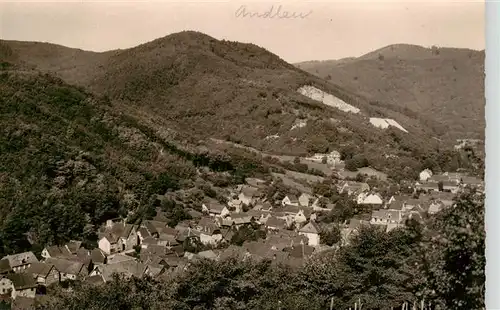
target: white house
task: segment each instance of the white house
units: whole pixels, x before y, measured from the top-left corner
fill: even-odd
[[[294,195],[287,195],[282,201],[282,206],[290,205],[293,206],[299,206],[299,202],[298,198]]]
[[[214,217],[222,217],[222,218],[230,214],[229,209],[225,206],[215,201],[211,201],[202,204],[202,211]]]
[[[424,182],[428,180],[433,174],[431,170],[430,169],[426,169],[422,171],[421,171],[419,175],[419,177],[420,181]]]
[[[303,210],[300,210],[294,217],[294,222],[297,223],[301,224],[307,221],[307,219],[306,215],[305,215]]]
[[[251,186],[244,186],[242,189],[241,193],[239,194],[238,199],[244,204],[248,206],[254,204],[257,200],[260,194],[260,193],[259,189]]]
[[[357,197],[357,203],[360,204],[380,205],[384,204],[382,199],[378,194],[374,194],[360,193]]]
[[[309,207],[312,202],[313,197],[311,195],[304,193],[302,193],[299,197],[298,199],[299,205],[305,207]]]
[[[204,245],[210,244],[214,245],[219,243],[222,239],[222,234],[217,224],[209,218],[202,218],[199,222],[197,226],[197,229],[200,233],[200,240]]]
[[[313,246],[318,246],[320,243],[320,231],[321,231],[319,227],[314,221],[311,221],[299,230],[299,235],[302,235],[308,238],[308,245]]]

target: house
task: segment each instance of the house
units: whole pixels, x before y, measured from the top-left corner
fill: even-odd
[[[445,172],[443,175],[447,176],[449,181],[451,181],[457,184],[459,184],[461,181],[462,177],[466,176],[463,173],[459,172]]]
[[[211,200],[202,204],[202,209],[203,213],[208,214],[213,217],[226,217],[229,213],[229,211],[227,207],[213,200]]]
[[[152,237],[149,231],[146,227],[140,226],[137,231],[137,235],[139,239],[139,244],[142,244],[143,240],[147,238],[148,237]]]
[[[249,225],[256,220],[254,218],[251,214],[245,213],[241,213],[243,214],[232,214],[231,213],[230,218],[233,222],[233,223],[236,228],[239,228],[246,225]]]
[[[4,275],[12,272],[12,269],[10,265],[9,260],[4,258],[5,259],[0,260],[0,275]]]
[[[271,212],[272,208],[272,207],[271,203],[267,202],[258,202],[252,210],[266,212]]]
[[[430,183],[437,183],[442,182],[449,181],[449,177],[446,175],[432,175],[431,177],[427,179],[427,182]]]
[[[105,254],[110,255],[108,254],[124,251],[133,250],[135,246],[139,244],[140,239],[137,234],[137,230],[136,226],[131,224],[127,224],[123,222],[113,223],[112,221],[108,220],[106,225],[103,231],[99,233],[100,237],[98,242],[98,246]]]
[[[287,225],[287,222],[283,219],[279,219],[275,216],[270,216],[267,220],[265,224],[265,226],[267,229],[276,231],[279,230],[286,229]]]
[[[65,247],[71,254],[75,254],[81,249],[82,245],[82,241],[72,240],[66,244]]]
[[[93,264],[95,265],[100,264],[106,264],[107,262],[107,257],[105,253],[100,249],[99,248],[95,248],[90,252],[90,256]]]
[[[394,195],[388,200],[388,204],[390,204],[394,202],[394,201],[403,202],[407,201],[407,200],[411,199],[411,197],[407,195]]]
[[[368,191],[371,189],[367,183],[348,181],[346,181],[341,185],[339,189],[339,193],[346,193],[349,195],[357,194]]]
[[[299,196],[298,201],[300,206],[305,207],[309,207],[312,203],[313,196],[310,195],[306,193],[303,193]]]
[[[397,224],[401,223],[402,218],[402,214],[401,211],[391,210],[374,210],[371,217],[370,224],[379,225],[386,225],[391,223],[393,224]]]
[[[22,273],[15,273],[5,276],[11,283],[11,287],[10,287],[12,299],[17,299],[15,298],[19,297],[35,298],[36,294],[36,289],[37,285],[35,279],[30,274]],[[9,286],[5,284],[1,286]]]
[[[72,255],[74,253],[71,253],[69,249],[64,246],[50,246],[46,247],[42,250],[41,255],[44,259],[52,257],[67,257]]]
[[[238,213],[243,212],[243,203],[241,200],[237,199],[232,199],[228,201],[228,204],[229,210],[233,210]]]
[[[302,235],[306,236],[308,239],[308,245],[313,246],[318,246],[320,243],[320,232],[321,230],[317,223],[313,221],[311,221],[308,223],[299,230],[299,234]]]
[[[260,190],[257,188],[250,186],[245,186],[247,185],[243,186],[242,190],[239,195],[238,198],[243,204],[248,206],[253,204],[256,202],[260,195]]]
[[[421,171],[419,175],[419,178],[421,182],[425,182],[430,178],[431,178],[433,174],[431,170],[430,169],[426,169],[422,171]]]
[[[166,222],[162,222],[156,221],[148,220],[144,222],[143,222],[141,226],[146,228],[150,236],[157,238],[159,237],[159,230],[160,230],[167,226],[167,224]]]
[[[210,218],[204,217],[198,222],[197,227],[198,232],[199,230],[200,236],[200,241],[204,244],[215,244],[219,243],[222,239],[222,234],[218,225]]]
[[[479,179],[479,178],[467,176],[463,176],[461,179],[461,184],[464,186],[476,187],[480,187],[484,186],[484,184],[483,180]]]
[[[408,199],[404,204],[402,211],[417,210],[423,211],[422,206],[423,201],[422,201],[418,199]]]
[[[416,190],[420,190],[425,192],[438,191],[439,191],[439,187],[437,182],[427,182],[422,184],[418,183],[416,184],[415,189]]]
[[[379,194],[369,194],[365,192],[361,193],[357,196],[357,203],[361,205],[382,205],[383,203],[383,201]]]
[[[148,270],[147,265],[141,263],[134,260],[125,261],[108,265],[103,265],[95,266],[89,276],[101,275],[105,283],[112,280],[113,274],[117,274],[122,275],[127,278],[134,276],[140,279]]]
[[[459,187],[457,183],[452,181],[444,181],[443,183],[442,181],[443,187],[443,191],[449,191],[453,193],[457,193],[459,189]]]
[[[39,262],[35,255],[31,252],[25,252],[21,253],[4,256],[3,259],[7,259],[12,270],[16,273],[18,273],[23,271],[31,266],[31,264],[35,262]]]
[[[56,269],[54,265],[40,262],[35,262],[25,271],[27,274],[31,274],[35,280],[37,284],[47,286],[49,286],[54,283],[58,283],[60,280],[60,272]]]
[[[299,202],[298,198],[294,195],[287,195],[282,201],[282,206],[286,206],[289,205],[298,207],[299,206]]]
[[[59,271],[60,275],[60,281],[71,280],[80,280],[84,278],[84,277],[88,275],[88,270],[85,264],[81,262],[57,258],[49,258],[45,260],[46,264],[52,265]]]
[[[432,201],[430,205],[428,211],[428,213],[432,215],[437,213],[443,209],[445,207],[443,203],[439,201]]]
[[[308,218],[305,213],[304,210],[298,210],[300,211],[296,213],[293,220],[296,223],[301,224],[307,222]]]

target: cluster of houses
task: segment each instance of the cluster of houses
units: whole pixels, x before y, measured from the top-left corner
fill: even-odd
[[[331,248],[321,244],[321,237],[325,224],[316,222],[319,214],[334,209],[335,204],[319,205],[320,198],[304,192],[299,196],[287,195],[282,199],[268,200],[264,194],[266,187],[264,180],[248,179],[246,183],[231,189],[224,204],[212,199],[205,200],[201,206],[201,212],[193,212],[193,219],[181,222],[174,228],[168,226],[168,219],[160,209],[154,219],[143,221],[139,224],[129,224],[120,219],[107,221],[99,230],[98,247],[91,250],[85,249],[79,241],[72,241],[63,246],[45,247],[38,258],[31,252],[9,255],[0,260],[0,294],[4,299],[19,300],[33,299],[43,293],[45,288],[55,283],[76,280],[97,284],[109,281],[114,273],[139,277],[145,276],[156,277],[171,276],[187,267],[191,261],[202,258],[217,260],[232,256],[241,258],[266,259],[299,267],[309,256]],[[464,185],[483,186],[482,180],[454,173],[435,175],[425,169],[420,175],[420,181],[415,186],[415,190],[424,190],[418,197],[399,195],[385,200],[365,182],[342,181],[337,184],[338,192],[348,194],[357,204],[370,206],[371,213],[353,219],[341,226],[341,244],[347,244],[351,235],[364,225],[376,225],[388,231],[404,225],[408,218],[419,220],[452,205],[454,196]],[[232,238],[244,227],[265,231],[266,238],[256,241],[244,242],[242,246],[231,245]],[[430,184],[443,183],[441,190],[434,185],[430,190]],[[192,245],[201,245],[201,251],[193,250]]]
[[[434,175],[430,169],[426,169],[419,173],[419,182],[416,184],[415,189],[427,192],[432,191],[438,192],[439,191],[445,191],[455,193],[459,192],[463,187],[468,186],[472,186],[484,191],[484,181],[476,177],[466,175],[466,174],[455,172],[446,172],[442,174],[438,174]]]

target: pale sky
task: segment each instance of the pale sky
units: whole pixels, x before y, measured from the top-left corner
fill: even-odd
[[[254,43],[267,49],[289,62],[312,60],[336,59],[361,55],[390,44],[405,43],[429,46],[459,47],[477,49],[485,49],[485,36],[484,1],[452,1],[448,0],[408,1],[370,1],[366,0],[342,1],[299,1],[269,2],[250,0],[245,1],[208,1],[199,0],[195,2],[153,1],[125,1],[5,2],[0,0],[0,38],[10,40],[35,41],[49,42],[86,50],[99,51],[132,47],[172,33],[187,30],[200,31],[218,39]],[[304,18],[254,18],[237,16],[237,10],[245,4],[247,12],[266,13],[274,3],[274,14],[279,4],[284,12],[308,15]]]

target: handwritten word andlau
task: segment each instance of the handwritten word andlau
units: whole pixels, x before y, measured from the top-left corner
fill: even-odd
[[[247,11],[246,5],[242,5],[236,10],[235,15],[238,19],[239,17],[246,18],[244,17],[256,18],[269,18],[271,19],[276,18],[283,19],[300,18],[304,19],[313,13],[310,10],[307,14],[294,12],[282,11],[282,5],[278,6],[276,12],[273,4],[267,11],[263,13],[255,12],[251,12]]]

